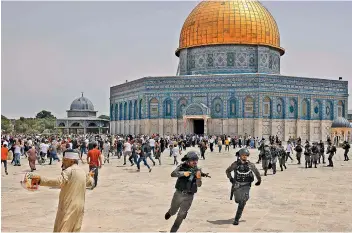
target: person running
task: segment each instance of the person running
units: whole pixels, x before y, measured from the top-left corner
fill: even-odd
[[[140,172],[140,164],[143,160],[144,165],[149,169],[149,172],[153,171],[152,170],[148,164],[146,160],[145,154],[143,150],[143,147],[140,145],[138,145],[137,148],[137,154],[139,154],[139,157],[137,163],[137,172]]]
[[[4,143],[2,146],[1,151],[1,163],[4,164],[5,174],[8,175],[7,167],[7,163],[8,151],[7,144]]]
[[[98,146],[95,142],[93,145],[93,149],[88,152],[87,158],[87,162],[89,166],[89,171],[93,173],[94,173],[95,188],[97,186],[98,178],[98,169],[102,168],[102,158],[100,150],[99,151]]]
[[[130,143],[130,142],[129,138],[128,141],[125,142],[123,148],[124,146],[124,155],[123,153],[124,159],[124,164],[122,165],[126,165],[126,158],[127,156],[131,156],[132,154],[132,147]],[[133,166],[133,163],[132,164]]]

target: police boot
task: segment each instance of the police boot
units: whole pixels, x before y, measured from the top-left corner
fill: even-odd
[[[239,223],[239,221],[242,215],[244,208],[246,204],[246,202],[240,202],[238,205],[238,206],[235,218],[233,224],[234,225],[238,225]]]
[[[315,168],[317,168],[317,162],[313,163],[315,164]]]
[[[267,176],[267,169],[265,169],[264,172],[264,176]]]
[[[283,167],[284,166],[280,165],[281,171],[283,171]]]
[[[283,165],[285,169],[287,169],[286,165]]]

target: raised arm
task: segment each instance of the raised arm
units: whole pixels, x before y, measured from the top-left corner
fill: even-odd
[[[183,165],[179,165],[171,174],[171,177],[180,177],[185,176],[185,172],[184,171],[180,171],[180,167]]]

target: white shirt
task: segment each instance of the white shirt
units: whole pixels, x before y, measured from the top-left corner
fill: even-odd
[[[48,144],[43,143],[41,144],[40,145],[40,151],[43,153],[47,153],[49,146]]]
[[[27,143],[30,148],[32,145],[32,140],[28,140]]]
[[[124,151],[127,152],[131,151],[131,144],[129,142],[125,142],[127,143],[124,143]]]
[[[291,152],[292,151],[292,147],[291,144],[287,144],[287,147],[286,152]]]
[[[212,137],[209,141],[210,143],[214,143],[214,139]]]
[[[149,141],[149,145],[152,147],[155,147],[155,140],[154,139],[150,139]]]
[[[175,158],[176,157],[179,155],[179,148],[175,147],[172,149],[172,154]]]

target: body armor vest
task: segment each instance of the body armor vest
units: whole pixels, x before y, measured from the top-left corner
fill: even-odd
[[[254,178],[252,170],[250,168],[248,163],[244,163],[244,164],[239,163],[237,166],[236,173],[236,182],[246,182],[250,183],[254,181]]]
[[[196,184],[196,179],[194,176],[192,180],[191,177],[186,177],[182,176],[177,179],[175,186],[176,189],[180,191],[184,191],[190,193],[196,193],[198,188]],[[187,171],[191,171],[192,168],[190,167],[185,163],[183,164],[182,164],[180,168],[180,172]]]

